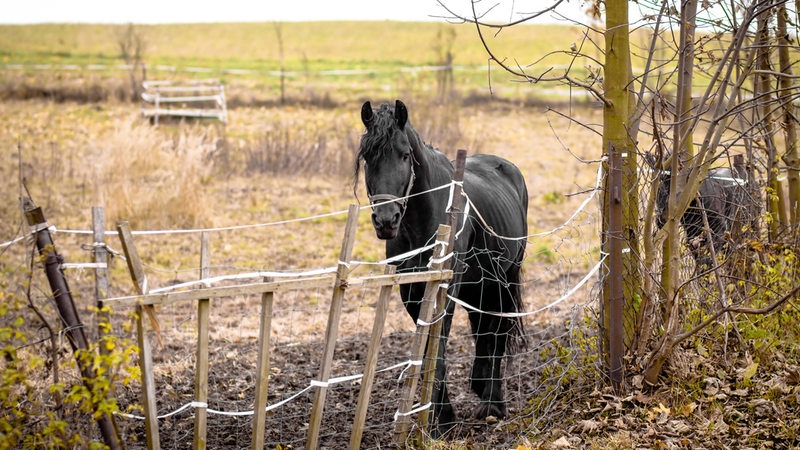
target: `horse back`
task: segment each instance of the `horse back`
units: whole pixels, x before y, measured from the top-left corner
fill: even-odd
[[[528,196],[524,177],[518,168],[508,160],[494,155],[476,154],[466,159],[464,182],[464,188],[470,200],[488,226],[498,235],[510,237],[521,237],[527,235],[527,219]],[[477,215],[474,211],[469,214],[475,219]]]

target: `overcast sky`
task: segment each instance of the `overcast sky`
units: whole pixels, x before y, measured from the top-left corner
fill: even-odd
[[[107,0],[13,0],[5,2],[0,15],[0,23],[10,24],[33,23],[174,23],[219,22],[307,21],[326,20],[386,20],[409,21],[443,20],[439,17],[447,13],[435,0],[228,0],[221,1],[201,0],[186,1],[158,0],[138,0],[130,2]],[[551,2],[540,0],[482,0],[477,4],[479,10],[492,9],[491,20],[504,21],[520,18],[519,14],[533,12]],[[581,19],[584,0],[568,0],[559,10],[570,17]],[[463,14],[470,14],[470,0],[443,0],[445,4]],[[554,22],[550,14],[544,21]]]

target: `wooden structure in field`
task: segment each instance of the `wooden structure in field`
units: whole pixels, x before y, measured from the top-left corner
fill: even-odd
[[[144,81],[143,86],[143,91],[141,95],[141,108],[142,116],[150,119],[152,123],[158,124],[160,117],[201,118],[217,119],[226,124],[228,119],[224,85],[215,79],[206,79],[179,83],[171,81]]]

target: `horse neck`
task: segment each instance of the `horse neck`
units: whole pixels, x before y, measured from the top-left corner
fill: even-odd
[[[415,180],[404,221],[406,225],[406,230],[412,244],[417,245],[423,244],[435,233],[438,226],[444,218],[444,212],[449,194],[448,190],[444,189],[432,192],[426,192],[432,189],[448,183],[452,180],[453,169],[452,165],[444,154],[423,142],[419,135],[409,124],[406,128],[407,137],[414,151],[414,156],[416,160],[415,169]]]

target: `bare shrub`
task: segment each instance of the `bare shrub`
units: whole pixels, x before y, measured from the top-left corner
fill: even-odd
[[[144,55],[146,50],[147,44],[142,32],[130,23],[117,35],[117,43],[121,56],[128,67],[128,74],[130,85],[131,100],[135,101],[138,100],[142,89],[142,83],[145,77],[144,70]]]
[[[352,136],[347,137],[353,128],[338,122],[331,124],[311,121],[300,123],[295,120],[279,119],[275,122],[268,124],[261,137],[253,145],[243,149],[245,160],[245,171],[250,174],[257,173],[267,173],[275,175],[316,174],[345,175],[352,169]]]
[[[127,101],[130,95],[124,82],[116,78],[105,78],[84,72],[80,72],[75,76],[63,76],[53,77],[51,73],[47,72],[32,74],[21,72],[9,74],[0,84],[0,99],[4,100],[21,99],[19,100],[44,99],[60,103],[71,101],[81,103],[96,103],[108,101]]]

